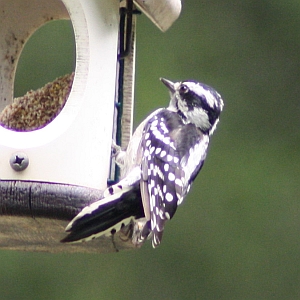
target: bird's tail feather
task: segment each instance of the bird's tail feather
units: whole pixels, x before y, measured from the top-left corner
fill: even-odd
[[[144,216],[142,204],[140,197],[140,193],[138,188],[137,188],[118,195],[112,195],[93,203],[89,206],[85,207],[69,224],[65,230],[70,233],[60,242],[70,242],[87,241],[103,235],[109,235],[120,230],[123,224],[127,225],[132,218],[140,218]]]

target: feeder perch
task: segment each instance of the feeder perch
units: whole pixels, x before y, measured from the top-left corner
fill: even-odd
[[[167,30],[179,15],[181,7],[180,0],[125,1],[113,0],[0,0],[0,203],[0,249],[57,252],[107,252],[132,248],[131,242],[122,240],[122,233],[118,233],[113,237],[103,237],[87,243],[63,244],[59,242],[65,235],[64,228],[73,217],[85,206],[101,198],[102,192],[107,186],[107,180],[116,175],[111,158],[111,142],[114,137],[123,147],[127,144],[132,132],[132,125],[135,49],[135,35],[136,11],[141,10],[163,31]],[[74,32],[76,49],[76,64],[74,73],[58,78],[39,90],[27,93],[24,97],[13,100],[14,79],[19,58],[27,41],[36,30],[49,21],[62,19],[71,20]],[[27,110],[22,116],[18,115],[18,109],[25,106]],[[46,106],[50,97],[54,104]],[[43,119],[36,115],[48,116]]]

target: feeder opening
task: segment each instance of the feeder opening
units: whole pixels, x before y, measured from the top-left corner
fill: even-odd
[[[58,20],[48,22],[37,30],[33,34],[26,43],[23,49],[17,65],[16,74],[14,80],[14,99],[4,107],[0,114],[0,125],[8,129],[16,131],[33,131],[44,127],[56,118],[64,106],[71,91],[74,75],[76,54],[75,47],[75,39],[72,24],[70,20]]]

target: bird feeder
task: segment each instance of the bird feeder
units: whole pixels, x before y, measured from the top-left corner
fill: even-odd
[[[112,238],[102,238],[86,243],[64,245],[59,242],[65,235],[64,229],[68,222],[85,206],[101,198],[103,190],[107,187],[107,180],[116,176],[111,157],[111,144],[112,138],[125,147],[132,133],[132,124],[135,54],[135,33],[136,13],[143,12],[163,31],[167,30],[180,14],[181,6],[180,0],[123,1],[115,0],[0,0],[0,204],[0,249],[59,252],[108,252],[132,247],[131,243],[126,241],[119,236]],[[76,50],[76,62],[74,74],[66,75],[48,84],[40,90],[27,93],[22,99],[13,99],[15,74],[19,58],[26,43],[35,31],[48,21],[70,19],[74,30]]]

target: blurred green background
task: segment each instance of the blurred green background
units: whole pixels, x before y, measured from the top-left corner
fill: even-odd
[[[206,299],[238,300],[300,299],[300,197],[299,178],[300,154],[300,2],[296,0],[193,1],[183,1],[183,11],[178,21],[165,33],[160,32],[144,15],[138,17],[135,124],[139,123],[150,111],[167,104],[169,94],[157,78],[163,76],[172,80],[195,79],[214,86],[224,98],[225,108],[218,128],[212,139],[206,163],[184,204],[179,208],[173,220],[167,224],[162,245],[154,250],[148,242],[141,250],[99,255],[27,253],[0,251],[0,283],[1,299]],[[61,22],[49,24],[40,35],[33,37],[20,63],[16,80],[16,95],[20,95],[30,88],[37,88],[58,76],[73,71],[74,55],[70,23]]]

